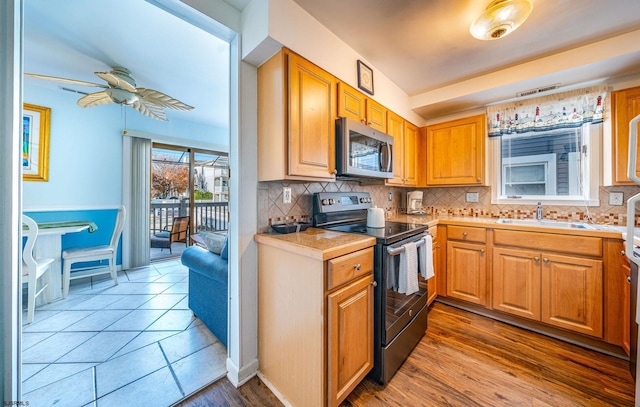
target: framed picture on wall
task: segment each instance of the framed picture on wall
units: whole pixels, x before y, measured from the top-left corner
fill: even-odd
[[[358,60],[357,65],[358,87],[362,90],[370,94],[370,95],[374,95],[373,73],[372,69],[362,62],[363,61]]]
[[[28,104],[24,104],[23,109],[23,127],[22,134],[23,138],[22,157],[23,181],[37,181],[48,182],[48,176],[49,151],[50,131],[50,108]]]

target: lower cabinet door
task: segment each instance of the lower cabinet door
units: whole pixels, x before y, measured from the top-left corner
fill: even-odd
[[[542,322],[573,331],[599,338],[603,338],[603,261],[566,256],[552,255],[542,253]]]
[[[492,274],[493,289],[492,304],[494,309],[504,312],[533,320],[540,321],[541,314],[540,307],[540,253],[534,251],[503,248],[493,248],[493,263]]]
[[[337,406],[344,400],[373,367],[373,276],[369,275],[352,283],[351,284],[328,295],[327,303],[328,325],[328,370],[328,406]]]
[[[485,245],[452,241],[447,241],[447,295],[456,298],[485,306],[487,305],[486,280],[486,267]]]

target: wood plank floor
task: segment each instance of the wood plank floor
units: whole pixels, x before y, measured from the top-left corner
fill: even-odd
[[[628,362],[556,340],[436,302],[430,310],[428,332],[388,385],[382,386],[366,378],[347,399],[342,406],[513,406],[634,406],[634,382],[628,370]],[[237,390],[225,378],[181,403],[180,407],[221,406],[282,406],[260,379],[255,378]]]

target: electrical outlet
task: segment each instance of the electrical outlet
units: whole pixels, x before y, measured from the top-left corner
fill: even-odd
[[[620,206],[624,205],[624,194],[621,192],[610,192],[609,195],[609,205],[614,206]]]
[[[283,204],[291,204],[291,198],[292,200],[291,193],[291,188],[289,187],[283,187]]]
[[[388,201],[391,202],[392,202],[393,198],[393,195],[391,191],[389,191],[388,194]]]
[[[466,194],[466,202],[471,203],[477,203],[478,201],[478,192],[469,192],[467,193]]]

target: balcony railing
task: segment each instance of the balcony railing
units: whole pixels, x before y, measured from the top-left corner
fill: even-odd
[[[194,205],[195,218],[194,220],[195,232],[189,232],[192,234],[201,231],[221,231],[228,230],[229,219],[228,202],[196,201]],[[163,230],[170,230],[174,217],[189,216],[189,200],[171,200],[172,202],[151,203],[150,226],[150,234],[152,235]]]

